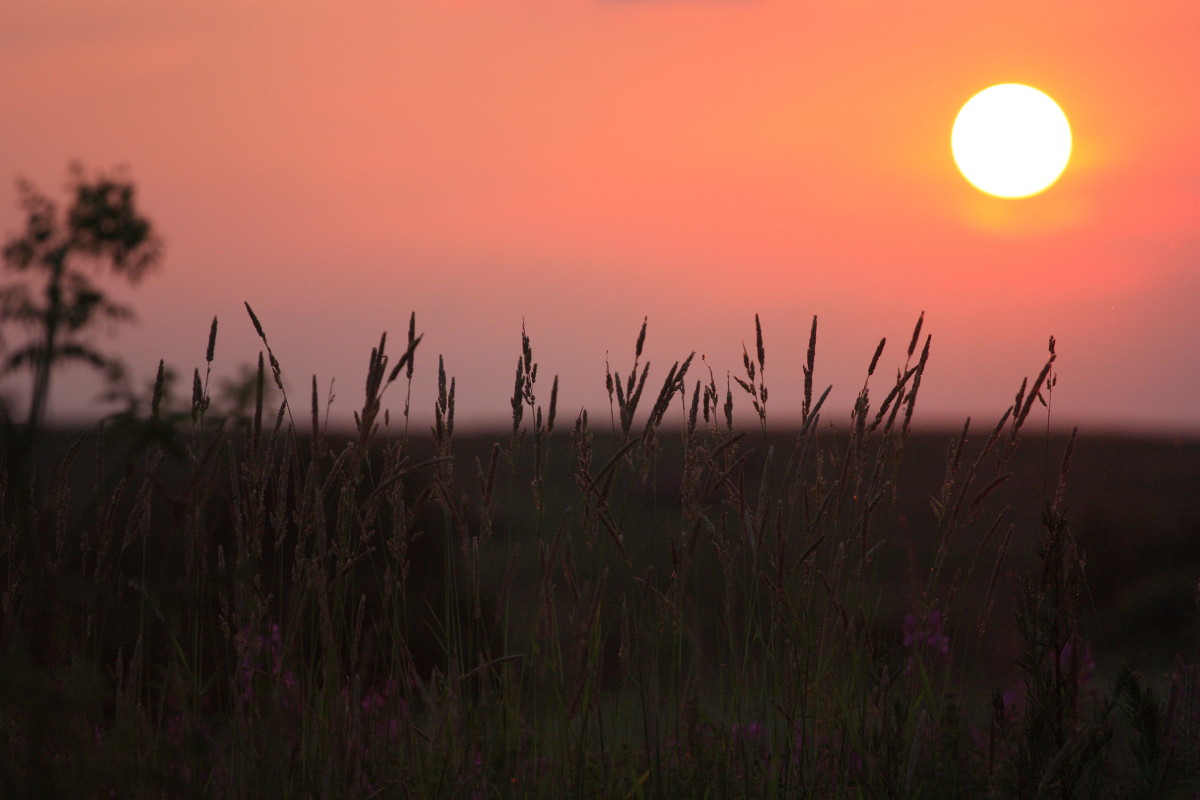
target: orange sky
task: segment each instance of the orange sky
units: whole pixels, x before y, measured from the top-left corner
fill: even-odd
[[[770,413],[782,422],[798,409],[807,329],[813,313],[821,318],[816,383],[835,385],[831,408],[847,413],[879,336],[890,337],[884,364],[894,370],[919,312],[935,340],[917,419],[994,422],[1024,376],[1040,369],[1050,333],[1058,338],[1060,377],[1053,418],[1060,425],[1200,430],[1200,61],[1200,4],[1194,2],[804,2],[760,0],[556,0],[552,2],[48,1],[5,5],[0,20],[0,233],[21,227],[11,181],[19,175],[60,194],[71,158],[98,169],[127,164],[144,207],[168,244],[163,267],[129,295],[141,321],[109,342],[144,376],[163,358],[186,375],[202,362],[209,321],[219,315],[218,374],[258,357],[255,334],[240,304],[249,300],[265,326],[299,406],[314,372],[324,388],[336,376],[335,416],[348,417],[359,398],[367,355],[382,329],[402,338],[410,309],[427,335],[418,360],[417,409],[431,407],[437,354],[458,379],[460,420],[505,420],[523,318],[544,376],[560,374],[562,413],[571,418],[581,405],[604,417],[604,353],[623,372],[642,318],[648,315],[652,382],[694,349],[719,372],[740,370],[742,340],[753,346],[754,313],[761,314],[766,335]],[[1064,176],[1047,193],[1023,201],[987,198],[961,179],[951,160],[948,135],[958,108],[977,91],[1000,82],[1027,82],[1054,96],[1072,121],[1076,150]],[[61,417],[84,408],[98,383],[82,373],[62,374],[53,406]],[[0,388],[20,401],[19,383],[9,379]]]

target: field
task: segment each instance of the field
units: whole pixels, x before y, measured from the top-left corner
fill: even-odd
[[[811,381],[814,324],[799,427],[774,428],[762,339],[731,384],[685,362],[647,380],[638,337],[631,371],[608,374],[612,407],[565,420],[526,340],[514,380],[512,429],[466,436],[453,431],[454,383],[442,377],[432,432],[395,413],[421,339],[413,334],[391,361],[384,340],[371,355],[356,431],[327,431],[318,396],[270,401],[267,388],[284,385],[264,332],[255,409],[240,417],[211,407],[206,370],[197,371],[191,403],[169,403],[161,381],[147,410],[82,432],[5,430],[0,527],[0,781],[4,797],[849,797],[1193,797],[1200,788],[1200,687],[1196,608],[1200,555],[1200,440],[1057,433],[1052,424],[1053,356],[1017,393],[1005,418],[944,432],[921,430],[916,400],[927,354],[914,331],[905,369],[892,382],[874,373],[842,426]],[[734,403],[757,422],[744,430],[731,423]]]

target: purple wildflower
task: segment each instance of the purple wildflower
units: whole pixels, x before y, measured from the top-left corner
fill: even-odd
[[[943,656],[948,656],[950,651],[950,643],[949,636],[943,631],[943,620],[942,613],[937,609],[928,614],[923,623],[914,615],[910,613],[905,616],[903,627],[903,646],[910,649],[914,649],[921,645]]]
[[[1063,645],[1058,657],[1058,666],[1060,671],[1064,671],[1068,674],[1075,674],[1078,685],[1085,686],[1094,679],[1096,665],[1091,648],[1086,643],[1082,643],[1082,648],[1077,647],[1081,642],[1074,638]]]

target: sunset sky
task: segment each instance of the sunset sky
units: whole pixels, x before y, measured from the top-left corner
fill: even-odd
[[[410,2],[44,0],[3,5],[0,20],[0,234],[21,230],[14,179],[21,176],[62,199],[71,159],[97,170],[125,166],[167,247],[161,269],[127,293],[141,320],[103,341],[148,380],[162,357],[186,378],[203,360],[210,319],[218,315],[217,376],[257,358],[259,345],[241,303],[255,307],[297,406],[305,409],[314,372],[324,394],[335,377],[333,417],[344,421],[359,404],[369,349],[386,329],[398,349],[413,310],[426,337],[418,353],[414,405],[428,420],[439,353],[457,382],[460,425],[506,421],[523,319],[548,397],[550,376],[560,375],[560,414],[570,423],[581,406],[607,420],[604,361],[625,372],[643,316],[655,389],[671,363],[697,350],[718,375],[740,374],[743,341],[754,351],[754,313],[761,314],[767,349],[768,414],[782,424],[798,414],[807,334],[813,314],[820,316],[816,384],[834,384],[829,409],[847,414],[879,337],[890,340],[875,387],[881,396],[922,310],[934,342],[917,418],[929,424],[996,421],[1025,375],[1037,374],[1053,334],[1059,354],[1053,424],[1200,433],[1200,2],[888,2],[765,0],[601,0]],[[1003,200],[979,193],[958,174],[948,146],[955,113],[976,91],[1006,81],[1030,84],[1052,95],[1071,120],[1073,157],[1059,183],[1032,199]],[[82,371],[57,375],[51,418],[83,413],[100,382]],[[27,400],[21,383],[9,377],[0,387],[19,407]],[[394,386],[387,395],[394,415],[404,400]]]

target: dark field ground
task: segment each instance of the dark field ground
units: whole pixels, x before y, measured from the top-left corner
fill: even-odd
[[[1067,475],[1065,508],[1072,531],[1085,558],[1088,594],[1086,623],[1101,672],[1122,663],[1151,673],[1170,671],[1178,656],[1190,661],[1196,657],[1200,631],[1200,439],[1180,437],[1141,437],[1080,431]],[[907,604],[926,582],[921,566],[928,564],[938,543],[931,501],[944,482],[948,450],[960,431],[912,434],[903,452],[894,506],[877,534],[885,541],[881,555],[887,565],[879,574],[896,598],[896,631]],[[996,615],[1011,614],[1012,582],[1028,568],[1043,509],[1055,490],[1067,435],[1028,433],[1007,468],[1013,475],[975,529],[975,539],[965,538],[957,542],[956,555],[967,560],[995,515],[1005,510],[1004,523],[1015,527],[1009,557],[999,582]],[[638,492],[627,521],[653,538],[655,527],[678,525],[680,448],[678,438],[664,432],[653,480]],[[570,442],[564,435],[547,450],[553,460],[547,472],[547,507],[567,510],[579,495],[572,476]],[[457,437],[457,460],[474,472],[476,462],[486,465],[494,442],[508,443],[505,435]],[[782,454],[793,445],[795,434],[774,432],[766,440],[757,432],[748,433],[743,447],[760,457],[769,447]],[[993,624],[988,638],[1002,654],[1008,624]],[[828,449],[836,452],[845,439],[831,433]],[[992,664],[998,675],[1008,673],[1011,665]]]
[[[70,796],[81,785],[110,785],[152,796],[311,796],[414,796],[694,796],[699,787],[728,796],[874,797],[883,787],[899,796],[1025,796],[1049,780],[1094,788],[1083,796],[1108,796],[1104,775],[1118,775],[1122,786],[1200,785],[1200,764],[1191,749],[1105,749],[1115,714],[1102,698],[1124,696],[1136,732],[1141,689],[1117,675],[1127,666],[1170,702],[1135,741],[1151,742],[1174,723],[1189,743],[1198,723],[1192,666],[1200,662],[1200,439],[1078,434],[1060,502],[1054,503],[1068,436],[1025,431],[1014,448],[985,446],[989,431],[953,431],[850,437],[845,433],[702,430],[624,437],[604,421],[585,434],[530,432],[368,439],[370,449],[356,452],[353,437],[250,434],[247,422],[220,436],[146,421],[89,432],[50,431],[40,440],[36,482],[6,451],[0,529],[0,743],[13,764],[0,771],[28,796]],[[1047,615],[1022,634],[1017,612],[1023,599],[1036,598]],[[1046,536],[1044,520],[1065,512],[1069,536]],[[1048,540],[1066,546],[1065,561],[1037,552]],[[1080,561],[1085,571],[1077,601],[1072,574]],[[1008,698],[1028,698],[1027,723]]]
[[[1178,657],[1193,660],[1200,644],[1198,608],[1200,572],[1200,438],[1115,435],[1082,431],[1077,438],[1067,477],[1065,507],[1069,525],[1086,563],[1085,620],[1100,670],[1121,663],[1153,673],[1170,670]],[[925,571],[938,545],[933,503],[945,480],[948,452],[960,431],[912,433],[902,453],[892,506],[879,520],[879,581],[896,601],[890,612],[898,622],[926,585]],[[1013,476],[995,495],[970,536],[958,535],[951,558],[965,564],[998,515],[1003,516],[994,538],[1011,524],[1013,540],[997,583],[993,619],[1011,614],[1011,588],[1028,568],[1043,509],[1055,490],[1067,435],[1028,433],[1005,469]],[[645,479],[626,494],[619,518],[633,552],[642,554],[647,569],[664,566],[656,540],[662,530],[680,527],[681,444],[679,435],[664,431],[659,436],[657,456]],[[72,464],[69,495],[81,499],[95,491],[97,475],[119,473],[130,450],[116,437],[105,453],[97,451],[94,435],[59,430],[43,441],[45,470],[83,436]],[[500,457],[495,535],[521,543],[530,555],[534,511],[527,499],[530,446],[523,442],[512,465]],[[544,526],[570,528],[580,505],[570,434],[555,434],[545,442]],[[460,434],[454,438],[453,463],[465,508],[479,503],[479,470],[487,471],[495,445],[506,451],[511,439],[509,432]],[[786,454],[797,440],[794,433],[748,431],[741,445],[751,483],[760,473],[766,451]],[[417,584],[437,596],[444,555],[434,543],[418,539],[412,553]],[[989,672],[997,677],[1010,673],[1005,662],[1007,624],[992,624],[986,639],[994,648]],[[182,498],[187,487],[169,485],[180,464],[169,454],[159,464],[160,498]],[[436,455],[431,437],[411,439],[407,451],[414,463]],[[597,434],[597,463],[614,448],[615,438]],[[823,437],[825,449],[836,454],[844,445],[844,436],[832,432]],[[964,461],[973,457],[972,441],[987,434],[969,436]],[[489,579],[498,586],[503,576],[495,563]],[[425,486],[427,476],[417,472],[412,481],[415,487]],[[375,443],[376,460],[388,442],[383,437]],[[76,509],[76,520],[85,525],[87,509]],[[334,438],[329,444],[335,453],[346,442]],[[430,519],[427,527],[436,532],[441,523]],[[977,577],[989,578],[990,562]],[[112,458],[107,468],[96,458]]]

